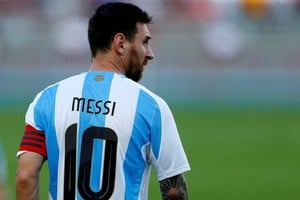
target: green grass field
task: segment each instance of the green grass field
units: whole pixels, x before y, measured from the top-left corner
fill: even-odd
[[[189,189],[190,199],[195,200],[300,200],[300,109],[255,107],[249,108],[238,107],[232,108],[213,108],[195,107],[187,108],[171,106],[180,132],[183,143],[193,171],[186,173]],[[14,180],[17,160],[15,156],[23,131],[24,115],[26,107],[18,106],[19,107],[2,106],[0,116],[0,138],[6,151],[8,160],[8,187],[10,199],[15,199],[14,188]],[[160,199],[159,187],[153,174],[149,190],[150,200]],[[47,199],[47,167],[43,167],[41,178],[41,199]]]

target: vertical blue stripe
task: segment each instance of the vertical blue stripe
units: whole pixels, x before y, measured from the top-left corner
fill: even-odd
[[[34,115],[35,123],[40,130],[45,130],[46,138],[46,144],[48,155],[51,151],[51,156],[48,156],[48,164],[50,176],[49,192],[50,192],[52,197],[55,199],[57,198],[57,182],[58,178],[57,171],[58,167],[59,151],[58,142],[56,137],[55,122],[55,104],[56,94],[58,86],[57,84],[53,86],[46,89],[41,96],[35,106]]]
[[[153,98],[143,91],[141,90],[139,94],[136,111],[135,117],[133,125],[134,125],[128,147],[123,167],[124,171],[126,185],[125,192],[125,199],[128,200],[138,199],[139,194],[145,171],[147,167],[146,164],[147,164],[143,157],[142,150],[144,146],[151,140],[151,130],[153,125],[153,121],[158,119],[153,117],[155,117],[156,109],[158,107],[156,102]],[[156,142],[155,147],[159,152],[159,147],[160,141]],[[155,131],[159,129],[159,127],[155,127]]]
[[[154,120],[152,126],[151,134],[151,138],[152,150],[154,155],[157,160],[159,155],[161,142],[162,128],[162,119],[160,110],[158,105],[156,105],[154,109]]]
[[[107,101],[110,93],[111,82],[113,77],[113,73],[105,72],[94,71],[87,73],[83,87],[82,97],[87,99],[92,99],[96,100],[91,104],[91,110],[97,110],[95,106],[95,102],[99,100]],[[79,126],[78,138],[77,143],[78,148],[77,149],[77,175],[78,173],[79,166],[80,160],[80,150],[85,148],[81,146],[82,138],[84,131],[88,128],[92,126],[96,126],[103,127],[105,124],[105,115],[99,114],[92,114],[86,112],[87,108],[87,100],[84,106],[84,111],[80,113]],[[98,178],[101,177],[102,156],[103,141],[99,140],[94,140],[92,144],[93,146],[92,166],[91,169],[90,186],[93,191],[96,192],[100,191],[101,185],[101,180]],[[104,78],[103,80],[95,78],[97,76],[103,76]],[[78,193],[77,195],[77,199],[82,199]]]

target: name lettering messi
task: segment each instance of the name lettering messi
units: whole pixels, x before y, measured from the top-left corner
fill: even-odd
[[[78,111],[85,112],[91,114],[96,114],[109,115],[113,116],[114,114],[115,109],[116,105],[116,102],[107,100],[107,101],[91,99],[85,98],[73,97],[72,106],[72,111]]]

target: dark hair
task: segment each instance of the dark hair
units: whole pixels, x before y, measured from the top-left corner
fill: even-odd
[[[136,26],[137,22],[148,24],[152,21],[152,17],[151,17],[144,11],[140,8],[132,4],[128,3],[114,2],[109,2],[111,3],[106,3],[99,6],[89,20],[88,32],[88,36],[90,48],[93,57],[95,57],[98,49],[104,51],[110,49],[110,45],[113,39],[114,35],[118,33],[122,33],[126,36],[129,41],[133,39],[134,36],[137,32],[137,28]]]

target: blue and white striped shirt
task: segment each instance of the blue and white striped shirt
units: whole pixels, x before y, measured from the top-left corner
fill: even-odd
[[[166,178],[191,170],[187,159],[171,112],[165,101],[141,85],[127,78],[123,75],[104,71],[90,71],[68,78],[48,87],[39,93],[30,105],[26,114],[26,123],[45,133],[48,162],[50,176],[49,193],[50,199],[115,199],[144,200],[148,198],[148,185],[150,177],[150,169],[152,165],[159,181]]]

